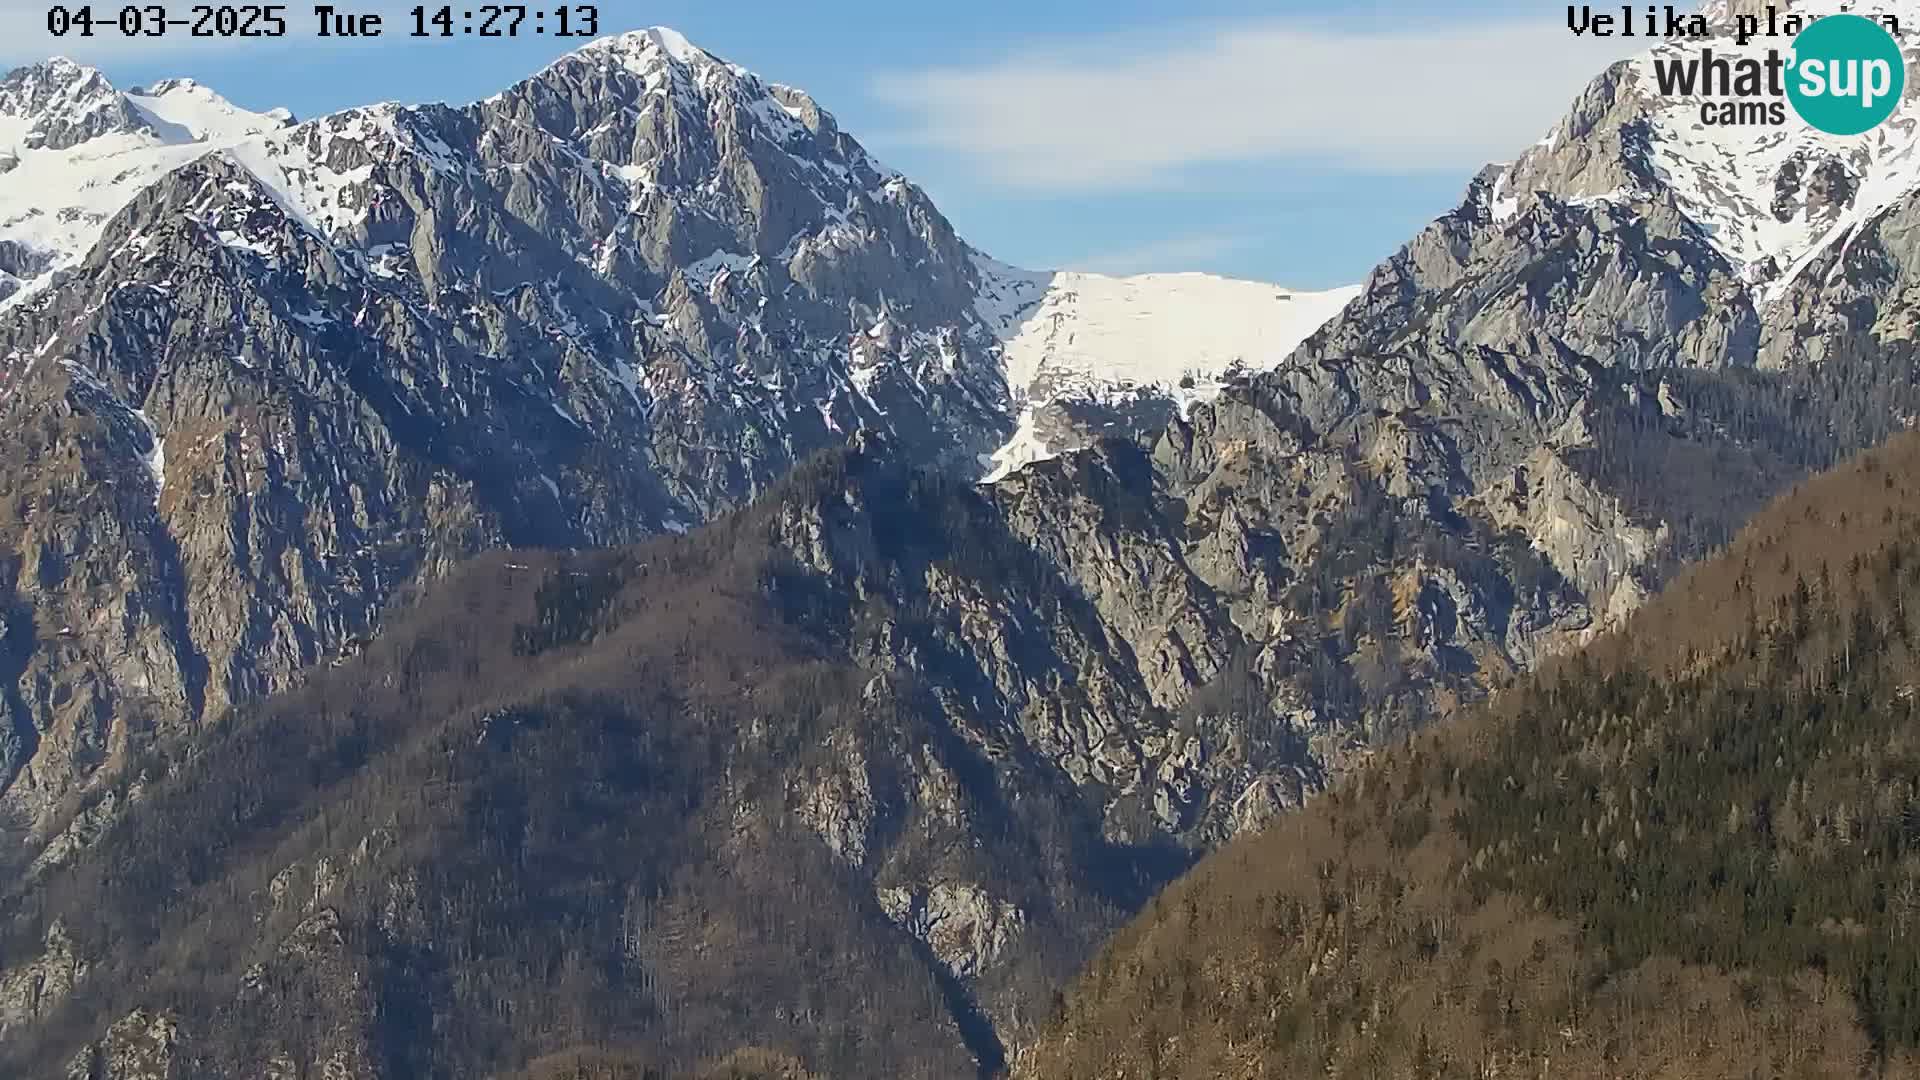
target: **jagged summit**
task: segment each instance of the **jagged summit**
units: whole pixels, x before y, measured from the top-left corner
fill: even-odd
[[[106,79],[98,69],[80,63],[65,55],[55,55],[44,60],[12,68],[0,77],[0,88],[12,89],[37,85],[53,91],[93,83],[106,84]]]
[[[56,57],[44,62],[15,69],[0,80],[0,140],[13,150],[62,150],[102,135],[142,130],[141,121],[100,71],[63,57]]]
[[[646,79],[649,93],[668,94],[664,81],[673,77],[672,72],[695,72],[694,89],[710,92],[715,88],[697,71],[722,72],[721,85],[753,97],[763,96],[772,100],[781,110],[813,132],[835,128],[832,119],[806,91],[785,84],[769,82],[748,69],[695,44],[673,28],[658,26],[595,39],[549,65],[548,71],[570,64],[591,63],[619,66]],[[876,163],[875,168],[889,178],[900,175]]]
[[[99,70],[64,55],[54,55],[44,60],[12,68],[0,77],[0,87],[37,82],[58,87],[86,84],[96,81],[106,83],[105,76]]]
[[[687,64],[711,61],[724,63],[712,52],[696,45],[679,32],[669,27],[655,26],[597,38],[576,49],[573,55],[635,57],[657,54],[673,62]]]

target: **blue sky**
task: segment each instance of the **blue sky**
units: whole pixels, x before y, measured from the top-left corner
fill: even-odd
[[[770,79],[807,89],[880,158],[919,181],[971,242],[1010,263],[1109,271],[1202,270],[1312,288],[1354,281],[1431,217],[1452,205],[1480,163],[1512,156],[1547,129],[1591,75],[1638,42],[1576,41],[1565,29],[1565,6],[1495,0],[1424,2],[1333,3],[1328,0],[1158,0],[972,0],[911,5],[891,0],[818,0],[812,3],[606,0],[599,5],[606,32],[662,24]],[[303,117],[370,101],[472,100],[492,93],[577,44],[549,39],[412,41],[396,35],[368,43],[132,44],[47,37],[45,0],[0,0],[1,59],[14,64],[60,52],[100,66],[120,86],[190,75],[247,107],[287,106]],[[412,3],[363,0],[341,8],[404,12]],[[296,30],[312,22],[311,5],[291,6]]]

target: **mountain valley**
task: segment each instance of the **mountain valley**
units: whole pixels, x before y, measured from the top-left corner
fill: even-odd
[[[1899,974],[1782,932],[1800,969],[1770,968],[1705,930],[1660,936],[1575,857],[1596,826],[1540,785],[1579,770],[1638,868],[1643,832],[1683,846],[1732,819],[1702,864],[1836,858],[1807,835],[1754,841],[1753,817],[1836,784],[1715,727],[1741,679],[1798,688],[1844,717],[1829,734],[1764,729],[1887,775],[1848,797],[1847,893],[1794,901],[1832,914],[1835,935],[1904,933],[1861,898],[1902,863],[1900,697],[1917,315],[1920,95],[1868,139],[1705,130],[1656,94],[1647,56],[1613,66],[1516,160],[1487,167],[1458,202],[1353,287],[1320,293],[1191,274],[1028,272],[973,249],[913,182],[881,164],[805,92],[764,80],[660,27],[593,43],[470,106],[380,104],[303,121],[246,112],[183,80],[123,92],[67,60],[0,79],[0,1073],[89,1080],[206,1076],[1464,1076],[1469,1063],[1566,1075],[1696,1075],[1669,1050],[1626,1052],[1603,1017],[1689,994],[1705,1024],[1749,1023],[1828,1057],[1771,1061],[1780,1076],[1906,1066],[1912,1024]],[[1659,715],[1746,769],[1655,794],[1688,831],[1662,834],[1627,775],[1651,731],[1570,742],[1580,725]],[[1528,776],[1525,805],[1569,830],[1553,852],[1525,845],[1492,789]],[[1712,928],[1721,884],[1639,890],[1677,923]],[[1506,973],[1581,986],[1516,1019]],[[1859,620],[1884,658],[1857,675],[1831,656]],[[1688,631],[1677,612],[1755,607]],[[1772,593],[1726,569],[1756,552]],[[1708,5],[1724,35],[1743,5]]]

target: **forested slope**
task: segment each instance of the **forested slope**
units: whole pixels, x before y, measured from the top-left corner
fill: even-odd
[[[1302,812],[1209,857],[1113,941],[1063,1001],[1052,1032],[1018,1064],[1016,1075],[1051,1080],[1098,1077],[1408,1076],[1696,1077],[1913,1075],[1920,1066],[1920,655],[1920,436],[1907,435],[1777,500],[1721,555],[1686,574],[1621,632],[1525,678],[1467,719],[1395,749]]]

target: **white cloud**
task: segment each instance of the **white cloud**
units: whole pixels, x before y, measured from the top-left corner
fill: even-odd
[[[894,141],[957,154],[985,179],[1007,186],[1049,190],[1117,189],[1171,183],[1188,167],[1297,158],[1375,170],[1465,169],[1512,156],[1543,134],[1585,85],[1609,63],[1652,43],[1644,39],[1576,39],[1561,23],[1462,21],[1361,32],[1307,28],[1271,20],[1226,27],[1203,26],[1030,50],[990,64],[884,75],[874,83],[875,94],[910,117],[912,130],[893,132]]]

